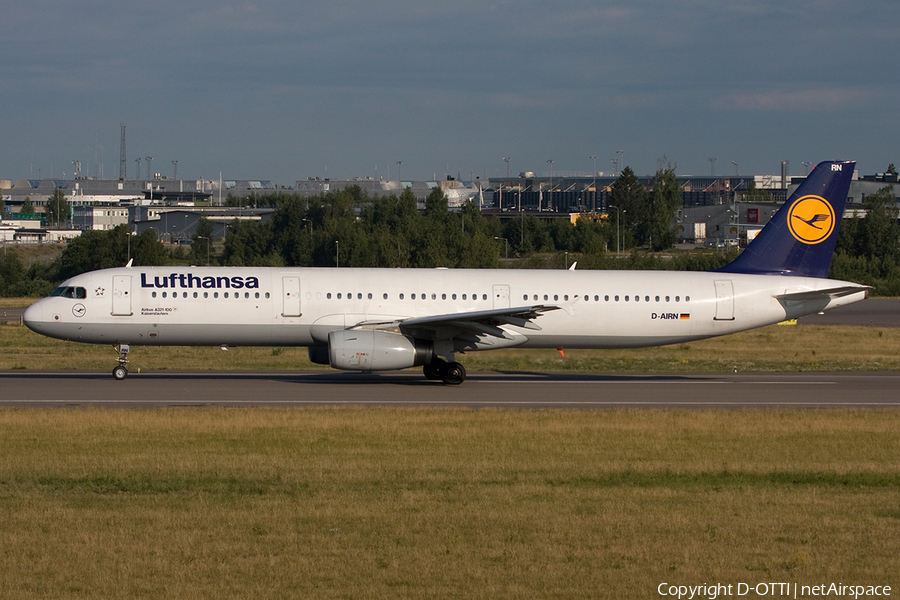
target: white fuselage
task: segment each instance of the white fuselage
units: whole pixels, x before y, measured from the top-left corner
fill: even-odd
[[[542,305],[562,308],[541,314],[533,322],[540,330],[503,325],[510,339],[490,341],[477,349],[504,347],[626,348],[670,344],[747,330],[862,300],[866,289],[842,297],[785,302],[777,296],[854,284],[819,278],[675,271],[471,270],[432,269],[133,267],[97,271],[77,276],[64,283],[72,292],[39,300],[27,310],[25,320],[31,328],[47,336],[82,342],[142,345],[256,345],[305,346],[327,344],[328,333],[365,322],[401,320],[432,315],[460,314],[491,309]]]

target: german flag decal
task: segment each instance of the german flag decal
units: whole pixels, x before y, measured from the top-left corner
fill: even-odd
[[[690,314],[688,313],[681,313],[680,316],[680,320],[689,320],[690,318]]]

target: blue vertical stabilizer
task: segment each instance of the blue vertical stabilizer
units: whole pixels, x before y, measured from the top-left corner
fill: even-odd
[[[826,161],[818,164],[806,179],[772,218],[751,244],[734,261],[718,270],[719,272],[757,274],[779,274],[827,278],[832,257],[838,236],[839,227],[855,165],[853,161]]]

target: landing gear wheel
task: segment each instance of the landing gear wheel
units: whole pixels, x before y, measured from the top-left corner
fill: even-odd
[[[126,344],[118,344],[116,348],[118,355],[117,360],[119,364],[113,369],[112,374],[116,380],[123,380],[127,377],[128,373],[126,366],[128,362],[128,355],[130,351],[130,347]]]
[[[444,371],[448,363],[444,360],[436,357],[431,363],[427,364],[423,367],[423,371],[426,378],[430,380],[442,380]]]
[[[444,384],[449,385],[460,385],[465,379],[466,375],[466,371],[462,364],[455,362],[451,362],[446,365],[441,378]]]

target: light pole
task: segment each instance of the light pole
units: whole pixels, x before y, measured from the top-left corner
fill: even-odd
[[[731,161],[734,166],[735,170],[735,177],[738,177],[739,173],[738,166],[738,162],[736,161]]]
[[[401,188],[402,186],[401,168],[402,162],[403,161],[397,161],[398,169],[398,181],[400,181],[401,183]]]
[[[337,240],[335,241],[336,249],[336,268],[339,268],[339,241]]]
[[[209,266],[210,262],[210,238],[206,236],[197,236],[197,239],[206,239],[207,243],[207,266]]]
[[[507,180],[510,176],[510,157],[503,157],[503,160],[506,164],[506,174]]]
[[[618,150],[617,154],[622,155],[620,156],[621,162],[619,163],[623,169],[625,168],[624,155],[625,152],[622,150]]]
[[[552,165],[554,161],[550,159],[546,162],[548,162],[550,166],[550,179],[548,205],[548,210],[552,210],[553,205],[552,201],[553,181],[553,169]]]
[[[618,206],[609,205],[609,208],[615,208],[617,211],[617,257],[620,253],[619,234],[619,226],[621,211]]]

